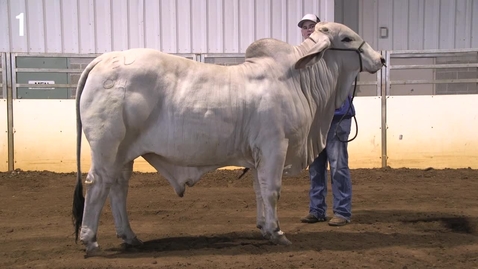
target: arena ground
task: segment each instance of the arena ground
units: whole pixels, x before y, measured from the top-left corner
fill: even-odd
[[[185,197],[179,199],[165,180],[156,174],[133,174],[130,186],[128,209],[133,229],[145,243],[142,248],[125,250],[120,247],[120,240],[116,238],[110,207],[106,205],[101,216],[98,241],[103,249],[99,256],[84,258],[83,245],[74,243],[73,228],[70,214],[75,175],[46,172],[18,172],[0,173],[0,268],[401,268],[478,268],[478,170],[468,169],[423,170],[409,169],[353,169],[353,219],[349,225],[342,227],[330,227],[325,223],[303,224],[298,220],[307,213],[309,181],[306,170],[298,177],[284,179],[281,199],[279,203],[279,215],[282,229],[293,243],[291,246],[276,246],[263,239],[255,226],[255,201],[250,174],[237,180],[240,171],[220,170],[208,174],[195,186],[186,190]]]

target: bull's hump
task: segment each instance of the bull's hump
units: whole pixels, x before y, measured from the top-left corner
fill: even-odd
[[[282,41],[271,38],[261,39],[256,41],[249,46],[246,50],[246,56],[245,54],[246,59],[249,58],[265,58],[269,57],[274,58],[281,54],[287,54],[292,53],[292,46]]]

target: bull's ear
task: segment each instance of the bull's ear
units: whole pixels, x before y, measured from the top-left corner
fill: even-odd
[[[313,33],[310,38],[313,40],[317,40],[313,47],[309,50],[307,54],[298,60],[295,65],[295,69],[300,69],[311,66],[317,63],[322,57],[325,50],[329,48],[331,44],[329,37],[325,34],[317,31]]]

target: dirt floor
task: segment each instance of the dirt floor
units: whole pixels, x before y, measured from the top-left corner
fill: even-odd
[[[196,186],[187,189],[185,197],[179,198],[165,180],[156,174],[134,174],[131,180],[128,202],[128,210],[133,230],[145,243],[142,248],[123,250],[120,246],[121,241],[116,238],[109,203],[105,206],[100,221],[98,241],[102,249],[102,255],[85,259],[83,245],[74,243],[73,228],[70,214],[75,175],[46,172],[26,172],[0,173],[0,268],[401,268],[478,268],[478,170],[466,169],[451,170],[377,169],[352,170],[353,184],[353,218],[349,225],[342,227],[330,227],[325,223],[303,224],[298,220],[308,213],[308,176],[306,170],[298,177],[284,178],[282,193],[278,211],[282,229],[293,243],[290,247],[273,245],[262,238],[255,226],[256,207],[250,174],[237,180],[240,171],[221,170],[207,174]]]

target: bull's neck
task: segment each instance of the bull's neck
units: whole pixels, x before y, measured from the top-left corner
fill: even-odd
[[[298,70],[298,77],[301,93],[307,101],[309,106],[305,109],[310,113],[310,127],[307,142],[305,149],[306,161],[308,165],[324,148],[329,126],[333,116],[335,108],[341,105],[349,93],[354,79],[358,72],[349,72],[347,66],[343,66],[342,56],[342,52],[334,51],[326,51],[320,61],[310,67]],[[297,57],[296,61],[307,54],[315,43],[311,40],[305,40],[302,44],[296,47]]]
[[[311,114],[312,118],[316,113],[318,109],[323,111],[323,105],[327,102],[336,86],[334,79],[338,77],[338,68],[336,64],[328,65],[324,59],[321,59],[318,63],[310,67],[299,70],[300,76],[300,87],[303,94],[310,104]],[[315,41],[310,38],[306,38],[299,46],[295,46],[296,52],[296,57],[295,61],[307,55],[307,54],[315,44]]]
[[[351,87],[358,72],[351,72],[341,71],[344,67],[341,59],[342,53],[348,52],[332,51],[326,51],[321,59],[317,64],[299,71],[300,77],[301,90],[310,103],[313,114],[333,110],[342,104],[350,93]],[[297,60],[306,55],[307,53],[315,43],[312,39],[307,39],[299,45],[295,47],[297,54]]]
[[[336,83],[333,94],[331,100],[334,103],[335,107],[339,107],[352,92],[354,81],[359,74],[360,70],[354,70],[349,67],[351,66],[344,66],[351,61],[349,57],[356,57],[357,61],[361,60],[354,52],[334,51],[328,50],[324,55],[324,59],[327,66],[331,66],[331,62],[333,62],[337,65],[336,68]],[[343,57],[349,60],[347,61],[343,61]]]
[[[301,71],[301,88],[303,93],[308,100],[311,106],[311,112],[314,116],[317,112],[322,113],[330,104],[331,97],[333,98],[336,86],[338,74],[335,66],[328,66],[326,62],[322,59],[316,64]]]

